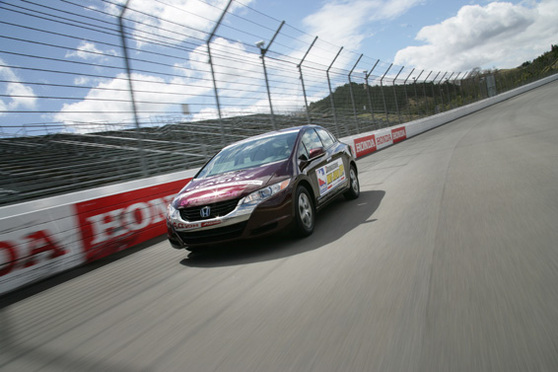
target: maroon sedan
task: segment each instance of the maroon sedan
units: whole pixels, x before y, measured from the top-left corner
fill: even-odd
[[[316,211],[343,193],[348,200],[357,198],[360,192],[356,162],[349,146],[340,142],[324,128],[312,124],[273,132],[249,138],[225,147],[203,166],[190,182],[183,188],[168,207],[167,220],[168,238],[173,247],[191,250],[201,246],[267,235],[290,226],[298,236],[307,236],[313,233]]]

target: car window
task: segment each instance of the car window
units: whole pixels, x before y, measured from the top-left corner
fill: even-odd
[[[261,166],[270,163],[285,160],[291,155],[298,132],[289,132],[267,137],[259,138],[227,147],[220,152],[208,162],[198,174],[196,178],[202,178],[238,170]]]
[[[314,129],[310,129],[306,131],[302,137],[302,142],[306,148],[308,152],[313,149],[321,147],[325,147]]]
[[[298,148],[297,159],[300,159],[303,154],[306,158],[307,159],[309,158],[309,154],[308,150],[305,145],[304,142],[301,141],[299,146]]]
[[[330,147],[334,144],[334,140],[330,134],[325,130],[321,128],[316,128],[316,130],[318,134],[326,149]]]

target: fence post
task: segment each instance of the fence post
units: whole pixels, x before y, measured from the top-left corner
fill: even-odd
[[[398,77],[404,68],[404,66],[403,65],[393,80],[392,83],[394,94],[396,109],[398,115],[398,119],[400,125],[401,123],[401,117],[399,107],[397,94],[395,84]]]
[[[392,63],[385,72],[384,74],[380,80],[380,85],[382,96],[384,108],[384,111],[386,115],[387,126],[389,126],[389,116],[387,108],[387,105],[383,88],[383,80],[393,65],[393,63]]]
[[[341,47],[326,71],[327,81],[328,79],[328,85],[330,96],[330,100],[334,119],[334,123],[336,131],[336,135],[339,137],[340,135],[335,107],[335,104],[331,84],[329,72],[338,57],[343,49],[343,47]]]
[[[436,110],[437,102],[434,88],[436,84],[436,80],[440,74],[441,72],[440,70],[436,75],[432,81],[432,87],[433,102],[434,106],[433,107],[432,114],[436,114]]]
[[[420,114],[418,106],[418,96],[416,84],[422,74],[423,74],[424,70],[422,70],[419,75],[415,78],[413,78],[413,82],[415,94],[415,104],[417,112],[417,117],[419,117],[419,119],[421,115]]]
[[[260,50],[261,54],[260,56],[262,63],[267,92],[270,110],[271,120],[273,129],[276,130],[278,129],[274,118],[274,114],[271,95],[268,77],[265,62],[265,55],[286,21],[282,21],[279,27],[276,31],[266,48],[264,42],[262,41],[257,42],[256,45]]]
[[[465,105],[469,103],[468,94],[468,90],[466,87],[464,91],[464,85],[468,85],[469,83],[468,81],[472,72],[473,71],[466,71],[463,76],[460,83],[460,94],[463,98],[463,105]]]
[[[434,71],[430,71],[429,73],[423,82],[423,92],[425,100],[425,116],[428,116],[429,112],[428,113],[428,108],[429,106],[427,97],[426,92],[426,83],[429,77],[432,73]]]
[[[370,108],[372,123],[374,126],[375,124],[374,109],[372,101],[372,98],[369,85],[369,77],[372,73],[378,64],[380,60],[378,59],[372,68],[368,73],[365,70],[365,79],[367,95],[368,101]]]
[[[448,95],[449,105],[450,111],[453,107],[452,102],[452,99],[450,91],[451,86],[448,86]],[[460,71],[456,76],[456,78],[454,78],[453,83],[450,82],[451,85],[452,83],[455,88],[455,82],[458,78],[461,73]],[[451,80],[451,75],[450,78]],[[452,74],[453,76],[453,73]],[[448,80],[449,82],[449,79]]]
[[[318,36],[316,36],[300,62],[297,66],[299,70],[300,78],[302,86],[303,94],[305,103],[306,113],[308,124],[311,124],[311,120],[307,99],[304,82],[302,70],[302,65],[305,59],[313,46],[318,38]]]
[[[219,119],[222,145],[224,146],[226,144],[225,137],[224,127],[221,110],[220,103],[216,81],[214,67],[212,59],[210,44],[217,30],[228,10],[233,0],[229,0],[229,1],[208,38],[206,42],[208,53],[209,61],[213,83],[215,96]]]
[[[357,131],[357,133],[360,133],[359,125],[358,120],[355,101],[352,86],[351,75],[363,56],[363,54],[361,54],[357,60],[355,64],[348,74],[349,88],[350,96],[352,104],[354,117]]]
[[[409,121],[413,120],[412,119],[410,109],[410,105],[406,88],[407,82],[411,76],[415,69],[414,67],[412,70],[404,81],[403,86],[404,86],[404,90],[405,98],[407,106],[409,118]]]
[[[444,88],[443,83],[444,85],[444,79],[448,73],[446,72],[442,78],[441,77],[439,84],[438,82],[438,86],[440,90],[440,99],[442,102],[442,111],[446,111],[444,107],[445,103],[444,102]],[[448,80],[450,77],[451,79],[451,75],[453,75],[453,72],[452,72],[449,78],[446,78],[446,84]]]
[[[462,102],[461,105],[465,105],[466,103],[466,98],[463,94],[463,85],[468,73],[468,71],[466,71],[463,73],[463,77],[459,80],[458,93],[461,98]]]
[[[130,0],[127,0],[123,7],[121,12],[118,18],[119,22],[119,29],[124,56],[125,65],[133,113],[138,143],[138,148],[140,160],[140,165],[142,174],[144,177],[148,176],[148,171],[145,156],[144,147],[141,134],[139,120],[131,75],[131,70],[130,63],[124,30],[123,21],[124,14],[128,8]]]
[[[444,102],[443,85],[443,81],[448,72],[445,72],[438,84],[439,89],[440,93],[441,107],[441,111],[445,111],[444,106]],[[447,82],[447,79],[446,80]]]

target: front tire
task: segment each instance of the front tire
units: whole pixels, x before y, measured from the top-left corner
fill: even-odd
[[[344,197],[348,200],[352,200],[358,198],[360,194],[360,186],[356,169],[354,165],[351,165],[349,175],[350,183],[349,190],[344,193]]]
[[[295,220],[294,231],[297,236],[304,237],[311,235],[313,233],[315,220],[315,210],[313,200],[305,186],[298,186],[295,196]]]

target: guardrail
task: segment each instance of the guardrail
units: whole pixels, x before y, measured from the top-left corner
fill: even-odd
[[[0,207],[0,295],[58,273],[128,248],[165,233],[164,217],[167,204],[195,173],[196,169],[128,182],[4,207]],[[342,138],[343,141],[351,145],[358,158],[464,116],[548,83],[558,80],[558,74],[550,77],[492,98],[430,117],[391,127]]]

